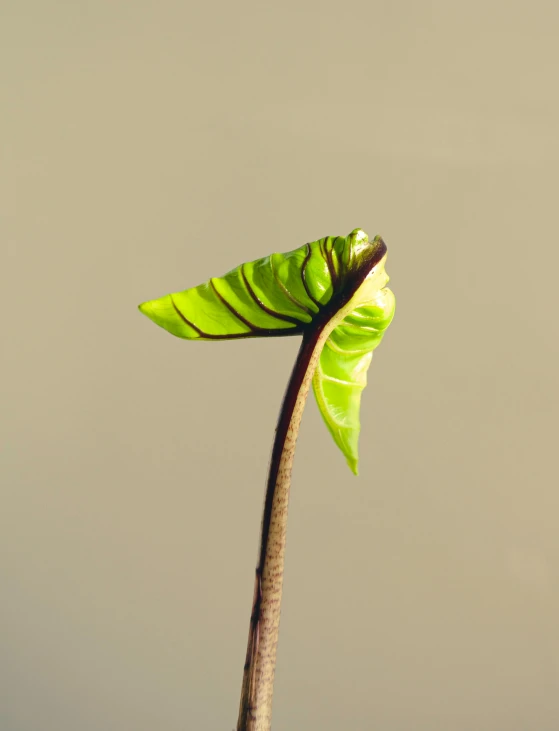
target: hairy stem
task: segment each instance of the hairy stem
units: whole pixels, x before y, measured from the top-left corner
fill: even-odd
[[[314,372],[323,346],[334,325],[329,323],[304,336],[287,388],[280,413],[272,453],[265,497],[258,563],[256,568],[254,596],[250,624],[246,659],[243,678],[237,731],[269,731],[271,724],[273,689],[280,616],[288,507],[292,467],[297,437],[303,411]]]

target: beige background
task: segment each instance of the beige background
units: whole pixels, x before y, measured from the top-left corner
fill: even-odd
[[[211,344],[180,342],[138,314],[137,303],[217,276],[241,262],[358,226],[383,235],[389,247],[388,269],[398,304],[395,322],[375,357],[363,403],[360,478],[352,477],[310,401],[303,422],[294,472],[274,719],[274,731],[556,731],[559,727],[559,502],[557,454],[559,346],[557,334],[559,127],[557,4],[552,2],[220,2],[0,2],[0,215],[2,300],[0,730],[14,731],[231,731],[236,719],[264,481],[277,412],[298,343],[296,339]]]

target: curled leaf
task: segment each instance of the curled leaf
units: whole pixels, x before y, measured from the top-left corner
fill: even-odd
[[[346,237],[325,237],[283,254],[276,253],[241,265],[221,277],[215,277],[198,286],[143,303],[139,309],[157,324],[178,337],[196,340],[213,340],[305,334],[318,327],[331,329],[313,378],[313,388],[321,414],[334,440],[345,456],[352,471],[357,475],[360,401],[373,351],[378,345],[394,314],[394,295],[385,286],[388,280],[384,267],[386,247],[380,236],[370,241],[366,233],[357,228]]]

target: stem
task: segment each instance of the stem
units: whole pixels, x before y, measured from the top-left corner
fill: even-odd
[[[274,678],[282,596],[288,505],[294,452],[303,410],[314,373],[323,347],[331,332],[356,306],[355,296],[376,266],[381,263],[386,254],[386,246],[379,236],[376,245],[367,259],[343,285],[340,290],[314,320],[312,329],[304,331],[302,341],[280,411],[272,453],[265,496],[258,563],[256,568],[254,594],[242,686],[237,731],[270,731],[271,723]],[[374,277],[369,287],[375,284]]]
[[[281,605],[288,506],[292,467],[300,422],[314,372],[323,346],[331,331],[333,323],[329,323],[304,335],[288,385],[280,411],[272,453],[265,496],[258,563],[256,568],[254,596],[249,631],[246,660],[244,669],[237,731],[269,731],[271,724],[273,689]]]

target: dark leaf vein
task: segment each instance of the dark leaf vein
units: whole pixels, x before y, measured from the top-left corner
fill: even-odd
[[[236,310],[217,289],[212,278],[209,281],[212,288],[214,292],[219,299],[236,318],[242,323],[247,326],[250,330],[255,332],[263,329],[255,325],[248,320]]]
[[[279,278],[274,265],[273,260],[273,256],[270,256],[270,265],[273,277],[285,293],[288,298],[297,306],[313,318],[314,312],[307,307],[303,304],[290,292]]]
[[[244,284],[250,296],[257,305],[267,314],[277,319],[298,325],[302,324],[302,321],[294,317],[277,312],[268,307],[262,302],[253,289],[245,273],[243,264],[240,269]]]

